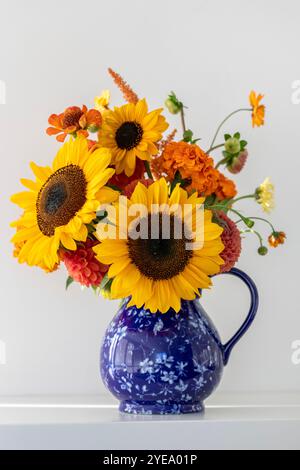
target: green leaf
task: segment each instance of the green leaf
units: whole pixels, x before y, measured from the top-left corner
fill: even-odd
[[[231,137],[231,135],[229,134],[225,134],[224,137],[225,141],[229,140]]]
[[[232,154],[228,153],[230,152],[224,151],[222,153],[225,158],[231,158],[232,156]]]
[[[238,139],[239,140],[241,136],[239,132],[238,132],[234,134],[234,138]]]
[[[74,281],[74,279],[70,276],[69,276],[66,281],[66,285],[65,287],[67,291],[69,287]]]
[[[107,219],[108,214],[106,210],[103,214],[103,211],[101,211],[96,213],[97,221],[98,223],[105,219],[106,217]]]
[[[216,200],[216,196],[213,194],[209,196],[208,196],[205,201],[204,206],[206,208],[210,206],[214,205],[214,204]]]
[[[170,189],[170,193],[171,195],[177,184],[183,185],[182,184],[184,180],[183,180],[179,171],[178,169],[175,174],[174,180],[172,181]]]
[[[118,186],[110,184],[106,184],[106,186],[116,191],[121,192],[122,192],[122,188],[121,190]]]
[[[101,290],[106,288],[107,284],[110,284],[108,283],[112,280],[108,277],[108,274],[104,274],[106,275],[104,276],[101,283],[100,284],[99,289]]]
[[[240,143],[242,149],[244,149],[248,144],[248,142],[244,140],[241,140]]]

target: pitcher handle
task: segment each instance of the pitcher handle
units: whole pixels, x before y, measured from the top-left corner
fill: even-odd
[[[224,365],[227,365],[233,348],[248,330],[252,324],[256,316],[258,308],[259,302],[259,297],[257,288],[255,284],[249,276],[245,273],[239,269],[235,268],[228,272],[222,274],[228,274],[237,277],[243,281],[247,286],[250,292],[251,298],[251,304],[249,312],[246,319],[240,328],[237,332],[223,347],[223,355]]]

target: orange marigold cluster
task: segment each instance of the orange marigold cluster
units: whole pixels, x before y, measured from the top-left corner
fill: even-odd
[[[215,193],[219,201],[220,200],[231,199],[235,197],[237,194],[237,189],[235,183],[231,180],[226,177],[222,173],[218,172],[219,173],[218,180],[218,185],[216,190]]]
[[[178,170],[182,178],[191,181],[189,186],[191,189],[195,189],[201,194],[207,196],[215,192],[218,186],[217,183],[218,172],[214,167],[213,159],[208,156],[198,145],[182,142],[171,142],[166,145],[162,155],[162,166],[170,179],[174,179],[175,176]]]
[[[213,159],[208,155],[197,145],[181,141],[182,142],[170,142],[166,144],[159,163],[161,171],[165,171],[169,179],[173,180],[178,170],[182,178],[189,182],[188,189],[193,189],[197,190],[199,194],[207,196],[215,193],[220,200],[231,198],[235,196],[237,192],[234,183],[223,175],[215,168]]]
[[[137,95],[132,89],[129,85],[120,75],[110,68],[108,68],[108,71],[115,83],[122,93],[124,98],[128,103],[132,103],[136,104],[139,100],[139,99]]]

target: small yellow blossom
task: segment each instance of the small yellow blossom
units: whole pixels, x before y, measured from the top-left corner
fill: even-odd
[[[96,97],[94,102],[95,106],[95,109],[101,112],[101,113],[105,112],[108,108],[110,100],[110,91],[107,89],[102,91],[101,95]]]
[[[270,178],[266,178],[262,184],[258,187],[255,193],[257,202],[261,205],[264,212],[269,213],[270,213],[273,208],[274,210],[275,205],[274,196],[274,186],[270,180]]]

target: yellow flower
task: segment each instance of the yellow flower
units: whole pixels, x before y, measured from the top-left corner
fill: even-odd
[[[258,127],[264,125],[265,111],[265,106],[261,104],[260,103],[264,96],[260,94],[258,95],[253,91],[250,92],[249,98],[250,104],[252,108],[252,123],[253,127],[257,126]]]
[[[255,194],[257,202],[261,205],[263,210],[267,213],[270,213],[272,209],[274,209],[275,205],[274,196],[274,185],[271,183],[270,178],[266,178],[262,184],[257,188]]]
[[[131,176],[134,172],[136,164],[136,158],[149,161],[152,155],[158,154],[158,147],[154,144],[162,138],[162,133],[169,127],[161,113],[163,109],[158,109],[148,113],[148,107],[145,99],[136,102],[138,104],[130,103],[120,107],[116,107],[105,114],[103,125],[99,132],[99,141],[101,145],[112,150],[113,158],[113,164],[115,165],[117,174],[124,172],[127,176]]]
[[[26,262],[29,266],[40,266],[50,271],[59,263],[59,250],[61,245],[69,250],[77,250],[76,241],[85,241],[89,233],[86,225],[92,222],[100,203],[109,202],[115,199],[117,193],[104,186],[114,173],[113,169],[107,167],[111,162],[111,152],[107,149],[97,149],[92,153],[88,151],[87,139],[77,138],[66,143],[62,146],[54,160],[52,167],[41,167],[31,162],[31,168],[35,176],[35,180],[21,179],[22,184],[29,190],[13,195],[11,200],[22,208],[24,212],[18,221],[12,224],[18,229],[12,240],[19,252],[15,252],[20,263]]]
[[[187,244],[187,241],[195,241],[195,236],[191,234],[195,229],[194,222],[197,208],[204,203],[204,198],[199,198],[196,192],[190,196],[178,184],[169,197],[169,189],[166,181],[163,177],[147,188],[142,184],[138,184],[128,203],[127,222],[127,230],[120,224],[118,214],[124,206],[120,201],[115,205],[117,214],[113,222],[120,231],[115,238],[105,238],[97,231],[101,243],[94,247],[98,260],[109,265],[108,277],[112,279],[111,290],[112,298],[123,298],[131,296],[129,306],[145,307],[153,313],[159,311],[165,314],[171,307],[178,313],[181,303],[181,299],[190,300],[195,299],[199,294],[199,289],[208,288],[212,285],[211,276],[219,272],[221,265],[225,263],[219,254],[225,249],[220,237],[224,229],[212,222],[212,215],[211,211],[204,210],[204,229],[201,235],[201,244]],[[142,204],[145,209],[144,213],[136,221],[129,211],[133,204]],[[141,237],[133,236],[132,225],[139,227],[146,222],[146,236]],[[168,217],[170,232],[166,238],[162,233],[165,216]],[[183,237],[175,236],[174,226],[182,228]],[[157,235],[153,235],[153,228]],[[190,211],[185,212],[188,206]],[[192,232],[188,229],[193,226]]]
[[[99,111],[103,115],[108,109],[109,104],[110,100],[110,91],[107,89],[102,91],[101,95],[96,97],[94,103],[95,109]]]

